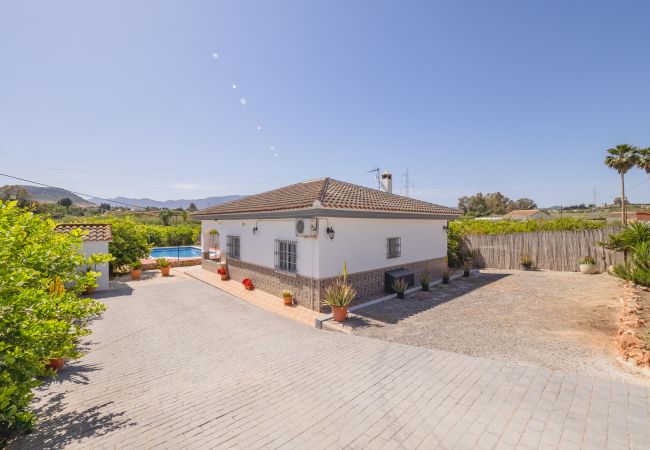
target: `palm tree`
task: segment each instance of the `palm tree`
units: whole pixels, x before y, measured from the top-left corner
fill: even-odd
[[[650,147],[638,150],[638,154],[637,167],[638,167],[646,171],[647,174],[650,174]]]
[[[608,167],[616,170],[621,175],[621,203],[622,207],[621,212],[623,225],[627,225],[626,209],[625,186],[624,178],[626,173],[632,168],[638,165],[639,157],[639,148],[627,144],[622,144],[607,150],[608,154],[604,162]]]

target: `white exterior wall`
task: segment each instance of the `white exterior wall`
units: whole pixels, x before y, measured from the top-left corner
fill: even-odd
[[[93,254],[109,254],[108,245],[108,241],[83,241],[83,252],[85,256],[89,256]],[[109,288],[109,264],[107,263],[97,264],[96,270],[102,274],[97,280],[98,286],[96,289],[97,291],[108,290]]]
[[[349,273],[361,272],[396,265],[443,257],[447,256],[447,235],[445,230],[446,220],[408,219],[384,219],[329,218],[320,220],[319,253],[319,279],[336,276],[343,271],[343,264],[347,262],[347,269]],[[387,258],[387,238],[401,237],[401,256],[396,258]],[[332,241],[325,232],[328,224],[335,230],[335,236]]]
[[[318,261],[318,239],[299,237],[295,236],[295,219],[262,219],[260,220],[202,220],[202,248],[204,253],[211,244],[209,230],[216,229],[219,233],[219,238],[222,254],[226,255],[227,247],[227,235],[240,236],[240,261],[255,264],[273,269],[275,265],[275,239],[297,241],[297,274],[313,278]],[[252,230],[257,225],[258,230],[254,235]]]
[[[396,265],[443,257],[447,256],[447,235],[444,229],[447,220],[415,219],[319,218],[319,235],[317,239],[300,237],[295,236],[295,219],[231,220],[202,220],[202,247],[205,252],[211,244],[209,232],[213,228],[218,230],[222,253],[226,253],[227,235],[240,236],[240,251],[241,261],[271,268],[275,266],[275,239],[297,240],[297,274],[318,278],[326,278],[336,276],[341,273],[345,262],[350,273],[361,272]],[[389,237],[401,237],[401,257],[387,259],[387,241]],[[335,237],[332,241],[325,231],[328,226],[335,229]],[[252,229],[257,224],[258,230],[254,235]]]

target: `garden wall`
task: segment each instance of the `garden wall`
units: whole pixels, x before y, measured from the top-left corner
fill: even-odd
[[[607,228],[577,231],[563,231],[520,233],[487,235],[466,235],[464,244],[477,253],[476,266],[500,269],[520,269],[520,257],[527,253],[537,268],[558,271],[578,271],[580,258],[591,254],[596,260],[600,271],[605,271],[609,265],[624,262],[622,253],[605,249],[597,244],[601,241],[605,241],[610,234],[620,231],[620,227],[607,227]]]

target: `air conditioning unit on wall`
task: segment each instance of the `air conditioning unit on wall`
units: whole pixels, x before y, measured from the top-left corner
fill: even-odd
[[[295,232],[296,236],[303,237],[318,237],[318,219],[313,218],[311,219],[296,219],[295,226]]]

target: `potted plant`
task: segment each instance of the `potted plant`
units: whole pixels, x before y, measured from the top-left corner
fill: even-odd
[[[342,322],[346,319],[349,306],[356,297],[356,291],[347,281],[347,273],[346,266],[344,263],[344,272],[342,278],[340,275],[335,282],[329,285],[326,289],[323,303],[331,308],[334,320],[338,322]]]
[[[242,283],[247,290],[252,291],[254,288],[254,286],[252,282],[249,278],[244,278],[242,282]]]
[[[533,266],[533,262],[531,258],[526,254],[520,258],[520,263],[522,270],[527,271],[531,270]]]
[[[229,279],[229,274],[225,266],[222,266],[217,269],[217,272],[220,276],[222,281],[225,281]]]
[[[282,292],[282,296],[284,301],[284,305],[287,306],[292,306],[293,304],[293,295],[292,291],[288,290],[283,290]]]
[[[134,280],[138,280],[140,279],[142,270],[141,271],[142,265],[141,261],[137,260],[135,262],[131,263],[130,268],[131,279]]]
[[[581,273],[586,274],[594,274],[598,273],[598,271],[595,258],[591,256],[586,256],[581,259],[579,267]]]
[[[65,358],[61,357],[55,357],[53,358],[49,358],[48,363],[44,366],[48,369],[51,369],[57,372],[61,371],[64,367],[65,362]]]
[[[84,290],[84,294],[89,295],[94,293],[98,285],[97,278],[101,276],[101,273],[94,271],[90,268],[87,268],[85,274],[83,282]]]
[[[444,267],[441,272],[442,282],[444,284],[448,284],[450,279],[450,275],[451,271],[450,271],[449,267]]]
[[[431,274],[428,272],[424,272],[420,277],[420,282],[422,290],[423,291],[429,291],[429,286],[432,280]]]
[[[471,261],[467,260],[463,263],[463,277],[469,277],[472,266],[472,265]]]
[[[393,289],[396,293],[398,299],[404,299],[404,297],[405,293],[408,288],[408,282],[403,278],[397,278],[393,283]]]
[[[169,261],[165,258],[157,258],[156,261],[157,266],[160,270],[163,277],[165,277],[169,276],[171,267]]]

